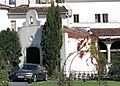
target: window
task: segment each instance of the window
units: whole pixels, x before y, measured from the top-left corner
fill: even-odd
[[[11,21],[11,29],[14,29],[16,32],[16,21]]]
[[[108,14],[106,13],[104,14],[95,14],[95,21],[96,23],[100,23],[102,20],[103,23],[107,23],[108,21]]]
[[[79,23],[79,14],[74,14],[74,23]]]
[[[63,1],[61,0],[56,0],[56,3],[61,3]]]
[[[15,5],[16,4],[16,0],[9,0],[9,5]]]
[[[33,18],[34,17],[30,16],[29,24],[33,24]]]
[[[103,19],[103,23],[109,22],[108,21],[108,14],[102,14]]]
[[[100,23],[101,21],[101,15],[99,14],[95,14],[95,21],[96,23]]]
[[[40,4],[40,0],[36,0],[36,4]]]

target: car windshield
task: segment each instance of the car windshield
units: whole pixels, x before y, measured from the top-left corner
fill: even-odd
[[[30,65],[26,64],[22,66],[21,69],[28,70],[36,70],[37,69],[37,65],[32,65],[28,64]]]

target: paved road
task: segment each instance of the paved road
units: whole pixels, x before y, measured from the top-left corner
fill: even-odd
[[[28,84],[27,82],[10,82],[10,86],[30,86],[32,84]]]

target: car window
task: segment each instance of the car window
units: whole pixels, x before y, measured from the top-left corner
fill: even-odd
[[[29,70],[36,70],[37,69],[37,65],[22,65],[24,66],[20,69]]]

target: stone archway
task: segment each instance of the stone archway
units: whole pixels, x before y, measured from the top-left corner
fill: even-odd
[[[28,47],[26,50],[26,63],[31,63],[40,64],[40,52],[39,48],[35,47]]]

